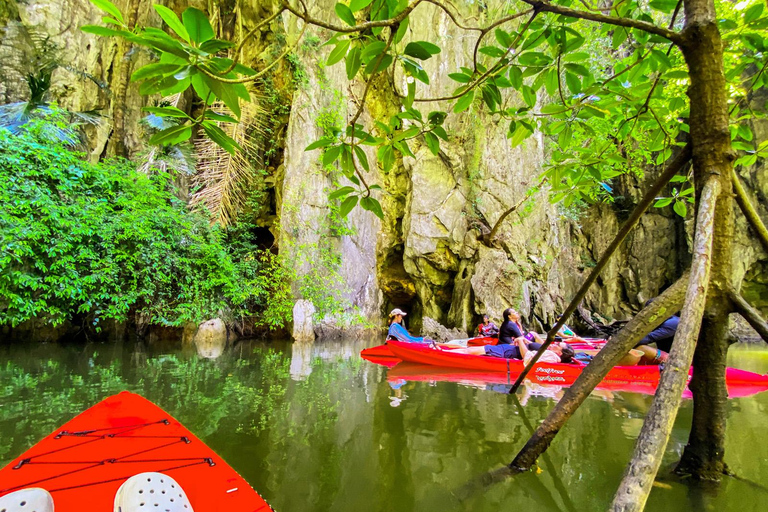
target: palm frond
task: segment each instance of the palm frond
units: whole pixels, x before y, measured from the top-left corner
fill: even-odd
[[[242,105],[240,123],[219,123],[220,128],[244,149],[232,155],[208,138],[199,138],[194,142],[198,155],[197,173],[193,179],[193,187],[196,191],[192,195],[190,206],[202,207],[208,211],[213,222],[226,226],[234,222],[245,203],[247,190],[252,184],[256,176],[255,167],[260,165],[260,141],[264,132],[265,111],[259,104],[251,102],[247,102]],[[215,103],[211,108],[217,112],[232,115],[223,104]]]

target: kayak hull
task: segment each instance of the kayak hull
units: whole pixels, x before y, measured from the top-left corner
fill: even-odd
[[[103,511],[112,510],[116,491],[128,477],[143,472],[161,472],[174,478],[185,491],[195,512],[264,512],[273,510],[242,477],[213,451],[176,420],[156,405],[140,396],[129,392],[123,392],[106,399],[85,411],[39,442],[0,471],[0,496],[28,487],[41,487],[52,494],[56,512],[81,512],[85,510]]]
[[[522,372],[524,365],[522,360],[453,353],[449,351],[436,350],[426,346],[395,341],[390,341],[389,346],[394,355],[404,361],[428,365],[450,367],[481,372],[502,372],[516,375]],[[569,386],[579,376],[585,366],[580,364],[548,363],[537,363],[529,374],[530,379],[536,382]],[[609,371],[604,380],[636,384],[643,383],[658,384],[660,373],[658,366],[639,366],[616,366]],[[768,376],[733,368],[726,368],[726,381],[729,387],[736,386],[749,391],[748,394],[768,389]]]

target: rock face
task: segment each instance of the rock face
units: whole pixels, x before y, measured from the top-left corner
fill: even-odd
[[[305,300],[298,300],[294,306],[293,311],[293,327],[292,336],[295,341],[314,341],[315,337],[313,322],[313,317],[316,311],[312,302]]]
[[[331,47],[301,44],[292,65],[303,72],[303,82],[295,94],[285,134],[283,162],[274,178],[280,231],[276,242],[300,275],[295,285],[294,338],[335,337],[349,334],[349,318],[362,318],[378,326],[392,306],[409,310],[410,329],[415,333],[428,330],[433,322],[466,332],[474,328],[483,312],[498,320],[506,307],[517,307],[530,322],[535,314],[551,324],[589,272],[657,171],[650,170],[644,178],[624,177],[614,184],[616,204],[565,208],[548,204],[546,189],[537,192],[502,224],[497,236],[488,245],[478,242],[507,210],[519,202],[538,181],[546,155],[546,142],[538,133],[514,149],[506,138],[507,125],[494,119],[478,101],[464,114],[447,116],[446,129],[451,136],[435,157],[419,139],[410,142],[415,158],[398,159],[389,171],[378,168],[374,152],[365,149],[372,168],[364,174],[366,181],[385,190],[377,196],[384,207],[384,220],[356,207],[344,221],[327,193],[348,183],[337,170],[322,166],[320,151],[305,151],[306,146],[347,121],[356,112],[363,88],[359,80],[348,82],[343,64],[323,66]],[[649,212],[619,250],[585,299],[585,307],[608,318],[625,318],[677,278],[689,261],[690,218],[684,221],[666,208]],[[111,88],[116,85],[121,65],[137,66],[141,51],[122,56],[114,40],[81,33],[76,27],[100,21],[101,13],[93,5],[73,0],[32,0],[24,3],[7,0],[0,6],[0,23],[10,24],[3,37],[5,44],[12,38],[14,21],[42,28],[69,51],[67,64],[95,76]],[[446,74],[471,61],[472,46],[441,9],[425,2],[413,13],[403,45],[410,40],[439,41],[441,54],[423,63],[432,85],[419,89],[418,96],[443,96],[456,86]],[[112,103],[107,92],[61,68],[54,75],[51,97],[67,109],[80,110],[102,108],[106,123],[92,134],[91,147],[93,157],[103,154],[111,128]],[[768,286],[764,277],[768,259],[747,229],[743,216],[737,213],[738,233],[734,260],[738,280],[744,277],[744,291],[762,307],[768,307]],[[388,77],[373,81],[359,122],[374,132],[373,121],[386,122],[402,108]],[[293,16],[285,16],[264,29],[254,46],[245,46],[246,62],[260,68],[270,59],[263,42],[278,39],[273,30],[286,31],[290,43],[299,30]],[[741,172],[764,219],[768,220],[768,170],[763,162]],[[135,125],[147,100],[130,84],[126,98],[128,146],[135,153],[142,145]],[[506,5],[500,0],[460,3],[458,10],[472,25],[483,26]],[[5,102],[26,99],[22,76],[12,65],[0,68],[0,98]],[[243,5],[241,15],[251,27],[275,6],[270,2]],[[345,304],[346,312],[313,325],[314,305],[321,310],[328,301]],[[137,1],[138,24],[160,26],[160,19],[146,0]],[[334,0],[307,3],[313,17],[334,21]],[[768,120],[754,125],[755,141],[768,139]],[[424,111],[450,111],[451,104],[436,102],[424,107]],[[329,35],[311,26],[307,35],[323,42]],[[188,3],[175,1],[165,4],[179,13]],[[403,91],[404,79],[398,71],[391,81]],[[216,335],[220,341],[223,328],[217,324]],[[765,102],[764,90],[754,100]],[[510,106],[523,103],[512,96]],[[7,43],[0,57],[9,55]]]

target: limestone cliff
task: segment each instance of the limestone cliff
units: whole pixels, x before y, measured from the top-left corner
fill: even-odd
[[[322,254],[336,262],[331,283],[324,282],[330,293],[362,317],[377,325],[392,306],[411,311],[411,330],[419,331],[421,317],[430,317],[446,325],[468,331],[483,312],[498,320],[505,307],[518,307],[531,322],[534,314],[552,323],[619,228],[654,173],[651,169],[643,179],[625,177],[615,184],[615,204],[565,209],[549,204],[546,190],[538,191],[528,203],[506,220],[489,247],[478,239],[538,181],[548,144],[539,133],[515,149],[508,144],[506,124],[496,122],[478,102],[467,113],[447,116],[446,126],[451,138],[434,157],[421,140],[411,145],[416,158],[399,159],[390,173],[372,167],[365,179],[383,187],[384,221],[357,207],[344,223],[326,197],[343,179],[339,173],[321,165],[319,151],[305,152],[304,147],[321,137],[331,121],[345,122],[357,107],[363,84],[348,81],[341,65],[323,66],[330,47],[318,46],[329,34],[310,27],[289,68],[283,67],[281,73],[301,73],[301,81],[292,93],[289,116],[275,118],[281,147],[270,163],[277,218],[269,221],[281,250],[296,261],[300,275],[311,276]],[[19,23],[46,31],[65,51],[68,67],[88,73],[104,83],[103,88],[62,68],[55,73],[51,96],[66,108],[80,110],[100,109],[106,121],[90,135],[93,157],[108,153],[116,91],[120,91],[121,70],[150,57],[134,50],[123,55],[115,41],[82,33],[77,27],[101,20],[97,9],[83,0],[31,0],[25,3],[1,0],[0,23],[5,24],[0,59],[18,59],[11,42]],[[688,223],[665,208],[647,213],[587,297],[586,307],[608,318],[625,318],[675,279],[688,262]],[[472,44],[441,10],[427,4],[413,14],[406,39],[439,41],[443,52],[424,63],[431,82],[429,96],[439,96],[455,87],[446,74],[470,61]],[[745,292],[768,305],[768,287],[764,271],[768,261],[738,214],[740,250],[733,252],[739,277],[745,276]],[[299,28],[295,19],[287,15],[267,28],[245,48],[245,63],[261,68],[271,57],[270,47],[296,37]],[[360,121],[370,128],[373,120],[386,120],[401,108],[392,86],[404,88],[401,75],[375,80]],[[239,35],[276,7],[268,0],[216,6],[225,34]],[[137,87],[129,84],[125,97],[126,146],[132,155],[141,150],[142,142],[137,122],[148,99],[139,95]],[[0,71],[0,101],[9,102],[26,98],[20,67],[4,65]],[[768,181],[763,163],[743,173],[760,205],[760,213],[767,219]],[[501,1],[463,4],[461,13],[477,25],[485,25]],[[139,24],[160,26],[160,20],[147,0],[117,2],[124,11],[134,6]],[[312,16],[330,20],[334,0],[318,0],[310,4]],[[768,137],[768,124],[754,127],[760,141]],[[179,13],[188,4],[180,0],[167,4]],[[434,103],[422,110],[449,110],[448,104]],[[306,298],[297,284],[296,298]],[[196,3],[196,7],[211,10],[208,4]],[[328,319],[346,325],[349,319]]]

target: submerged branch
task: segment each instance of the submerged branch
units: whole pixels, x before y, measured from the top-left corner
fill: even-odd
[[[633,456],[616,493],[610,510],[626,512],[639,511],[643,509],[662,459],[682,397],[683,391],[687,382],[706,303],[712,255],[715,211],[720,185],[716,177],[712,177],[705,185],[701,195],[694,242],[691,274],[679,326],[654,399],[646,418],[636,444]]]
[[[636,224],[658,195],[661,190],[678,171],[690,160],[692,153],[691,145],[688,144],[674,157],[668,162],[666,167],[655,183],[651,186],[603,254],[601,258],[552,329],[548,333],[547,338],[536,354],[525,367],[515,382],[510,392],[514,393],[547,348],[553,341],[555,336],[576,309],[613,254]]]
[[[736,310],[758,333],[765,342],[768,343],[768,323],[762,317],[759,311],[755,308],[740,294],[734,290],[731,290],[729,294],[731,300]]]
[[[754,207],[741,183],[740,179],[734,170],[732,170],[732,178],[734,189],[736,194],[735,199],[750,225],[756,233],[758,238],[766,252],[768,252],[768,230]]]

